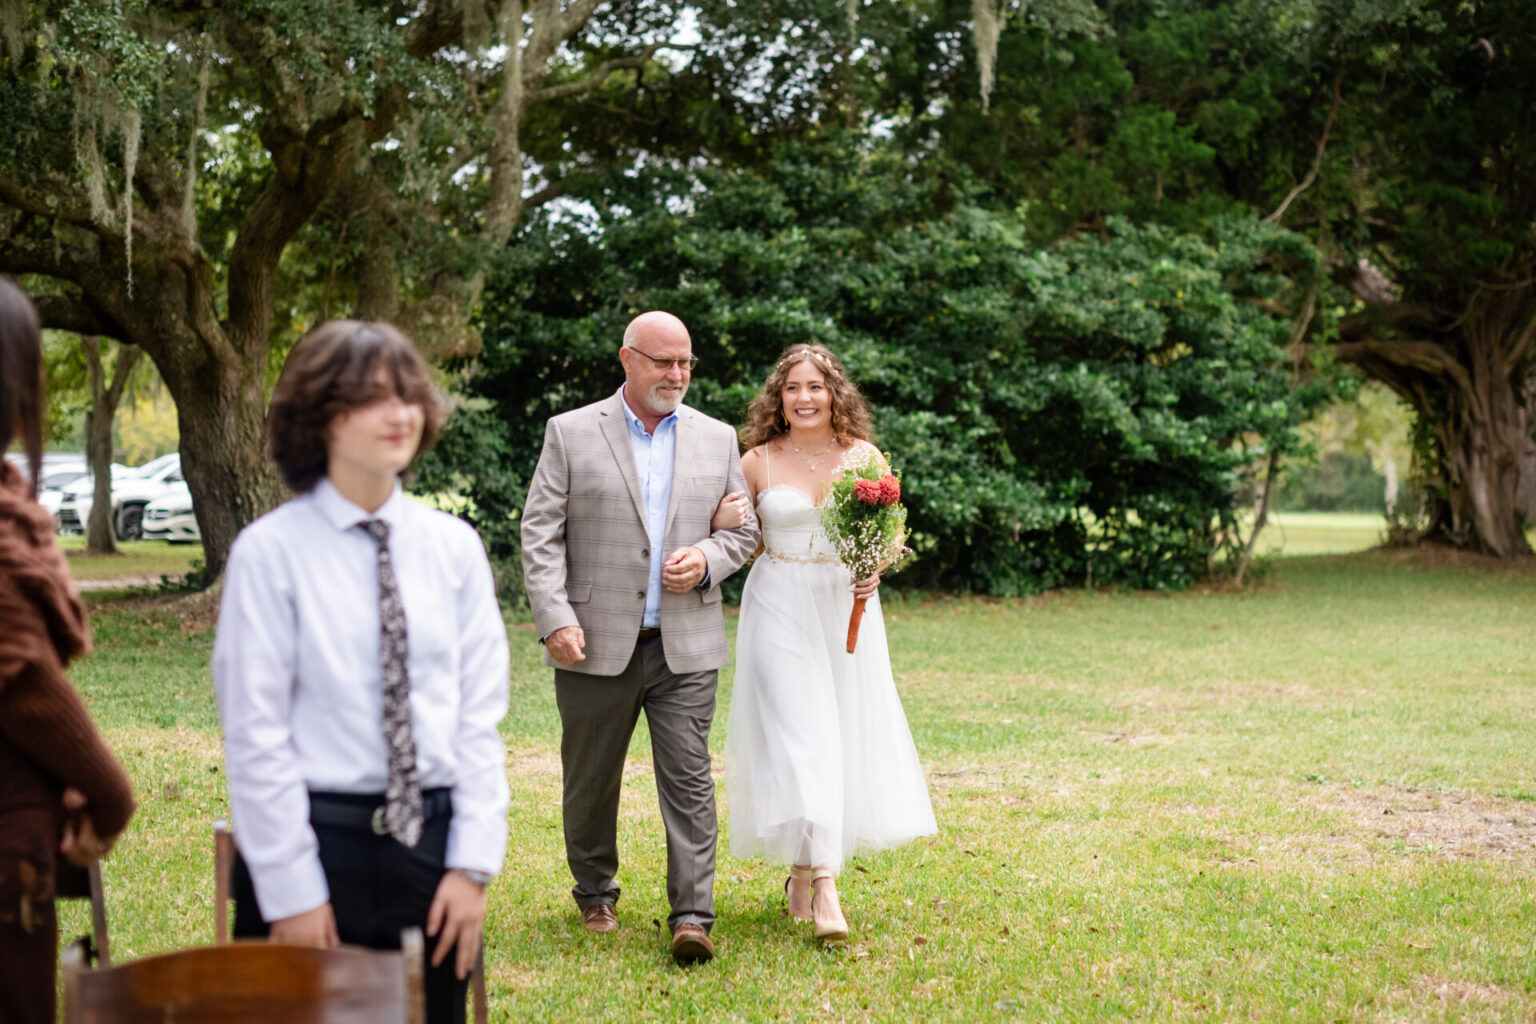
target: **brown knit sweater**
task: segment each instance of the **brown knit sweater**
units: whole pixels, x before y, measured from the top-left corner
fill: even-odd
[[[53,896],[63,818],[62,790],[70,785],[86,794],[88,815],[99,836],[121,833],[135,809],[129,780],[92,724],[81,697],[62,672],[69,659],[89,651],[89,626],[63,555],[54,540],[52,519],[29,495],[27,484],[15,467],[0,458],[0,918],[16,914],[19,898],[47,899]]]

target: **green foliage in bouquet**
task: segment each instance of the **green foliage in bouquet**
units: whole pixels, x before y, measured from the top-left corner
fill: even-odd
[[[855,580],[894,570],[912,551],[904,545],[907,537],[907,510],[900,502],[901,492],[899,480],[879,459],[872,455],[861,463],[853,463],[835,480],[823,506],[823,525],[842,562],[850,569]]]

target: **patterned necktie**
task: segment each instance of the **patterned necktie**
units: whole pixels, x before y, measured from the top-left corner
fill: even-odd
[[[376,541],[381,637],[383,725],[388,761],[384,822],[393,837],[408,847],[414,847],[420,838],[423,825],[422,801],[410,712],[407,632],[404,612],[390,553],[388,523],[377,519],[363,522],[363,529]]]

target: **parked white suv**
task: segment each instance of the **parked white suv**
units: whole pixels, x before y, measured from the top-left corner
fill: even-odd
[[[78,453],[66,453],[44,452],[37,482],[37,500],[51,516],[55,517],[63,495],[63,488],[88,474],[89,470],[85,456]],[[14,464],[25,480],[28,476],[28,458],[22,453],[8,453],[4,458]]]
[[[112,528],[117,540],[132,540],[141,538],[144,511],[149,502],[167,493],[174,487],[184,485],[179,453],[171,453],[121,475],[114,469],[111,492],[112,500]],[[92,477],[85,477],[66,487],[55,518],[59,533],[82,533],[88,520],[94,499],[94,482]]]
[[[63,488],[90,474],[83,456],[77,460],[69,459],[45,460],[41,468],[37,484],[37,501],[51,516],[55,516],[63,497]]]

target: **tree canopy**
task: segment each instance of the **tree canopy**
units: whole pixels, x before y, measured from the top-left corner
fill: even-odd
[[[704,169],[682,181],[667,175],[637,176],[614,211],[584,222],[537,216],[513,244],[486,311],[485,345],[467,387],[483,400],[451,425],[432,485],[471,493],[483,533],[503,558],[516,547],[514,513],[537,457],[545,417],[615,390],[618,340],[628,319],[644,308],[668,308],[688,323],[701,359],[688,401],[729,422],[740,422],[746,403],[787,345],[815,340],[837,350],[875,408],[879,437],[906,475],[917,561],[906,576],[912,583],[1012,594],[1089,581],[1173,588],[1203,577],[1235,533],[1234,489],[1257,451],[1295,452],[1304,410],[1283,352],[1291,326],[1258,303],[1289,283],[1275,267],[1304,275],[1313,257],[1303,239],[1249,218],[1222,222],[1210,243],[1166,228],[1111,221],[1105,234],[1080,237],[1043,251],[1027,242],[1022,218],[962,201],[936,214],[931,186],[911,183],[900,158],[863,152],[852,139],[835,138],[817,146],[783,143],[762,171]],[[694,197],[687,212],[676,212],[667,200],[680,192]]]
[[[1170,586],[1203,570],[1249,490],[1255,457],[1295,451],[1294,426],[1338,363],[1377,377],[1412,404],[1431,507],[1425,534],[1500,555],[1525,553],[1520,491],[1536,479],[1531,404],[1536,397],[1536,175],[1531,175],[1536,8],[1481,0],[1033,0],[698,0],[421,0],[411,3],[232,0],[229,4],[7,0],[0,16],[0,270],[26,276],[50,325],[136,344],[153,360],[173,397],[212,579],[236,530],[282,497],[262,444],[266,390],[287,343],[325,316],[394,320],[449,366],[466,405],[427,476],[467,487],[492,544],[510,544],[536,422],[608,380],[605,350],[631,308],[668,304],[693,325],[712,367],[696,394],[726,419],[782,341],[810,337],[839,345],[867,384],[889,441],[912,448],[912,492],[945,493],[918,515],[936,581],[1004,593],[1088,578]]]

